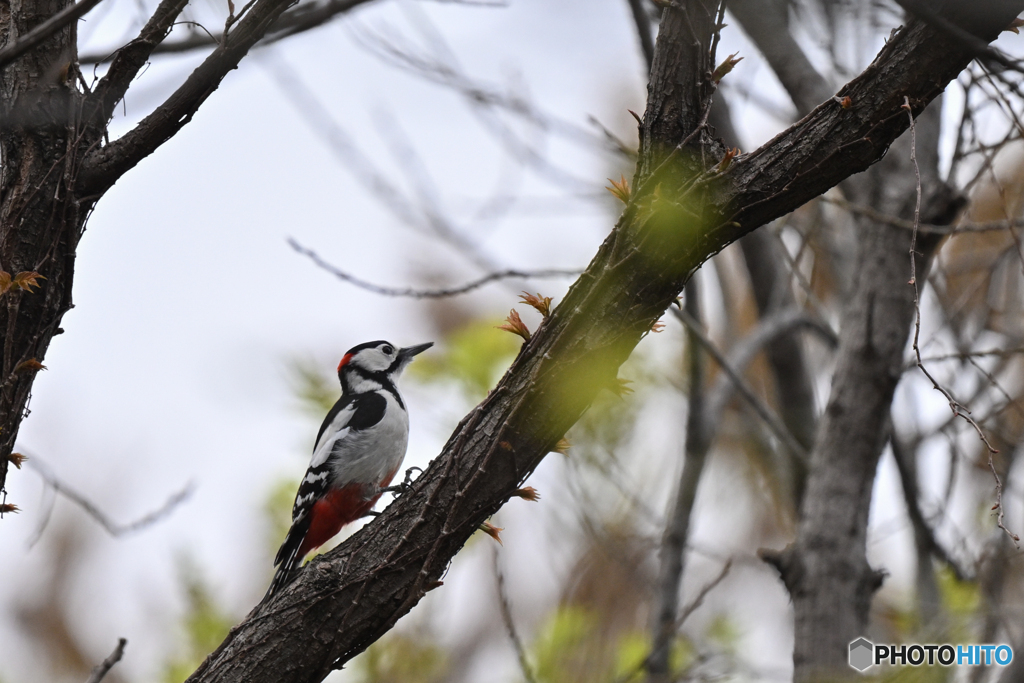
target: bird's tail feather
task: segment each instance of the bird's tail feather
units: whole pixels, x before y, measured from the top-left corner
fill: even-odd
[[[299,553],[304,539],[309,529],[311,519],[309,515],[302,519],[295,522],[290,529],[276,556],[274,563],[277,569],[263,601],[266,601],[286,586],[296,576],[298,567],[303,558]]]

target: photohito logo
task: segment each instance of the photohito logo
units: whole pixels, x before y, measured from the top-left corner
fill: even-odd
[[[1013,661],[1013,651],[1010,646],[986,644],[982,645],[921,644],[877,645],[862,637],[849,644],[849,663],[852,668],[862,672],[873,666],[887,663],[893,666],[917,666],[938,664],[942,666],[989,666],[993,665],[1006,666]]]

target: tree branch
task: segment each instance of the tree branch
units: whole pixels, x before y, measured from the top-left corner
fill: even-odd
[[[159,147],[190,121],[197,109],[219,86],[226,75],[235,68],[253,45],[264,36],[268,29],[295,0],[258,0],[221,43],[169,98],[152,113],[146,117],[132,130],[114,142],[87,155],[82,163],[75,190],[81,196],[101,194],[126,172]],[[111,91],[116,91],[119,85],[111,85]]]
[[[685,555],[693,507],[712,438],[705,418],[705,396],[706,356],[701,351],[703,333],[699,328],[700,310],[698,280],[692,277],[685,287],[685,302],[687,319],[693,323],[687,327],[688,377],[689,388],[684,460],[674,498],[667,514],[660,555],[660,583],[656,597],[650,652],[645,661],[648,683],[667,683],[670,679],[670,665],[671,645],[676,636],[678,606],[685,566]]]
[[[84,15],[99,4],[103,0],[81,0],[75,4],[67,7],[34,28],[12,45],[0,50],[0,67],[5,66],[36,46],[60,30]]]
[[[884,47],[872,65],[841,91],[855,102],[851,109],[830,100],[756,152],[738,159],[727,172],[675,177],[672,183],[645,183],[649,190],[638,188],[619,221],[587,269],[526,344],[494,391],[461,422],[440,454],[408,491],[336,549],[313,559],[287,588],[251,613],[189,679],[190,683],[239,681],[292,683],[319,680],[366,648],[433,589],[452,558],[484,519],[498,510],[589,405],[599,390],[614,383],[618,367],[678,295],[693,271],[706,259],[740,236],[789,211],[875,161],[907,126],[903,96],[920,112],[971,59],[971,54],[932,26],[913,21]],[[644,122],[655,120],[667,99],[654,92]],[[678,48],[659,37],[657,51]],[[1004,25],[1010,21],[995,12],[993,21]],[[679,129],[682,142],[694,131]]]
[[[673,314],[678,318],[714,358],[728,378],[728,384],[742,396],[786,448],[799,460],[805,463],[809,462],[809,453],[794,437],[776,414],[759,399],[740,374],[741,370],[736,370],[721,353],[714,344],[699,328],[695,320],[684,312],[677,309],[671,309]],[[708,412],[706,416],[708,421],[717,421],[729,392],[721,392],[721,399],[716,393],[715,413]],[[780,326],[775,330],[771,330],[773,336],[786,328]],[[757,339],[763,343],[770,337],[766,335],[763,339]],[[798,320],[794,320],[789,324],[795,324]],[[709,400],[709,408],[713,407]]]
[[[508,270],[493,272],[477,279],[456,287],[433,289],[425,289],[389,287],[378,285],[365,281],[339,269],[321,258],[316,252],[301,245],[291,237],[287,242],[295,251],[310,258],[316,265],[341,280],[360,288],[383,296],[419,299],[444,298],[465,294],[491,283],[506,279],[513,279],[571,277],[580,275],[580,270],[549,269],[528,271]]]
[[[104,77],[100,80],[87,100],[86,111],[91,113],[91,123],[96,126],[105,126],[109,121],[117,104],[122,100],[132,81],[138,74],[153,52],[167,37],[176,19],[189,0],[162,0],[137,37],[114,53],[112,64]]]
[[[26,464],[40,475],[46,485],[80,507],[112,536],[116,537],[131,533],[149,526],[165,517],[190,497],[195,490],[194,482],[189,482],[179,491],[171,495],[162,506],[129,523],[122,524],[113,520],[88,498],[68,485],[53,473],[47,465],[36,456],[26,457]],[[34,543],[42,533],[48,521],[49,513],[47,512],[30,545]]]
[[[114,650],[101,664],[94,668],[86,683],[100,683],[113,667],[117,663],[122,659],[127,641],[125,638],[119,638],[118,643]]]

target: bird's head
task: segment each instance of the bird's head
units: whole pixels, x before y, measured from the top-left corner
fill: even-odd
[[[346,393],[357,393],[380,388],[384,382],[394,383],[397,378],[414,357],[432,346],[433,342],[402,348],[383,340],[379,340],[358,345],[349,350],[343,357],[338,367],[339,378]]]

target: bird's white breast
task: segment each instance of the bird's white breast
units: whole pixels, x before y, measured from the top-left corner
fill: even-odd
[[[337,445],[332,456],[332,486],[339,488],[354,483],[360,483],[373,488],[377,487],[387,476],[399,468],[404,459],[408,443],[408,415],[392,394],[387,390],[379,392],[387,401],[387,408],[381,421],[366,430],[350,430]]]

